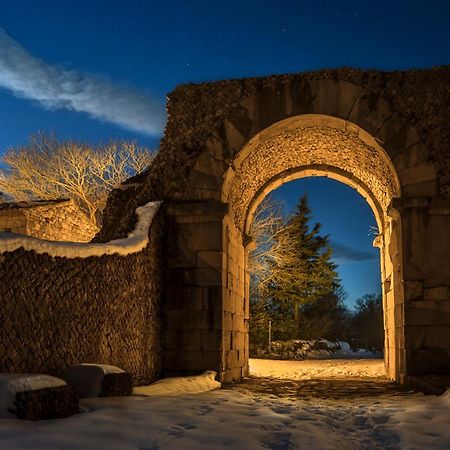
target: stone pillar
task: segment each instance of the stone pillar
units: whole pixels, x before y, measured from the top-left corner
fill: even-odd
[[[242,239],[242,234],[227,215],[224,222],[225,245],[224,250],[226,254],[226,281],[222,288],[223,304],[223,344],[222,367],[222,381],[228,382],[240,379],[248,374],[249,340],[249,288],[249,277],[246,264],[246,254]]]
[[[164,370],[167,375],[176,375],[201,372],[207,370],[214,370],[221,374],[223,362],[222,342],[223,338],[222,313],[223,305],[222,297],[227,275],[226,270],[226,256],[223,250],[224,242],[223,222],[227,211],[227,205],[222,202],[188,202],[170,203],[165,206],[166,224],[166,260],[165,293],[163,303],[165,322],[165,351]]]
[[[440,197],[433,198],[412,198],[403,200],[401,209],[403,236],[405,298],[405,327],[406,375],[420,375],[444,373],[450,373],[450,204],[447,199]]]

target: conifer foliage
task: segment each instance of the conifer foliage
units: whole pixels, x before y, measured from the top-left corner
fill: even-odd
[[[253,228],[253,236],[258,247],[250,256],[249,264],[252,280],[251,302],[252,304],[251,333],[264,335],[268,320],[272,321],[274,334],[274,338],[283,339],[296,338],[301,335],[302,323],[301,307],[306,304],[310,304],[336,291],[339,286],[336,268],[331,259],[332,253],[328,237],[320,234],[321,224],[310,225],[311,213],[306,194],[300,200],[294,213],[285,220],[281,215],[281,206],[269,198],[261,206],[255,217]]]

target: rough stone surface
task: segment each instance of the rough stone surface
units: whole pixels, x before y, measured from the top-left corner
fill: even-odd
[[[36,390],[24,391],[16,393],[15,406],[14,414],[20,419],[29,420],[43,420],[65,418],[70,416],[79,412],[79,399],[73,387],[67,385]]]
[[[149,170],[127,181],[129,188],[115,190],[109,199],[102,229],[97,237],[100,242],[126,235],[133,225],[135,208],[152,200],[189,199],[212,195],[213,191],[193,192],[190,186],[190,177],[199,158],[206,150],[213,157],[208,164],[219,166],[229,164],[241,147],[256,133],[282,119],[303,114],[326,114],[356,123],[379,140],[391,158],[425,145],[426,151],[425,159],[432,157],[438,174],[438,188],[441,195],[450,197],[450,130],[447,125],[450,121],[449,101],[450,65],[431,69],[390,72],[368,71],[348,68],[293,74],[231,80],[178,86],[167,98],[168,121],[158,154]]]
[[[405,307],[409,301],[439,298],[426,317],[436,317],[441,307],[443,286],[450,286],[450,248],[448,244],[450,183],[450,159],[449,102],[450,67],[402,72],[383,72],[343,69],[181,86],[170,94],[168,104],[169,119],[159,153],[149,171],[131,180],[110,197],[103,228],[96,239],[101,241],[124,236],[134,223],[133,209],[149,200],[163,199],[166,205],[168,250],[165,298],[166,324],[170,331],[166,336],[165,370],[192,371],[210,365],[225,382],[246,375],[248,352],[248,275],[246,271],[246,227],[253,205],[272,189],[302,172],[303,176],[328,175],[358,189],[372,206],[378,221],[385,325],[385,361],[390,377],[402,381],[415,372],[430,373],[450,366],[446,344],[450,339],[450,327],[409,326],[417,309]],[[209,214],[208,208],[222,203],[223,215],[219,217]],[[221,330],[218,344],[203,333]],[[299,126],[296,121],[310,116],[320,121]],[[204,251],[223,256],[214,260],[203,258]],[[209,289],[216,289],[210,301],[204,301]],[[192,210],[179,212],[183,203]],[[184,300],[175,302],[173,295]]]
[[[126,256],[108,255],[83,259],[77,258],[72,259],[39,255],[31,251],[18,250],[0,255],[0,372],[44,373],[61,377],[68,365],[91,362],[115,365],[132,374],[135,384],[148,384],[160,375],[162,354],[160,306],[161,290],[161,250],[160,246],[161,216],[157,215],[151,227],[149,244],[143,251]]]
[[[408,375],[450,372],[450,325],[436,319],[448,308],[450,280],[450,119],[450,66],[422,70],[387,72],[342,69],[180,86],[168,96],[168,122],[159,152],[149,170],[129,180],[110,195],[103,226],[94,241],[105,242],[128,235],[136,221],[135,209],[153,200],[163,200],[165,224],[161,241],[154,235],[148,250],[123,258],[113,256],[79,261],[48,257],[22,251],[2,255],[0,266],[0,292],[2,327],[0,343],[0,360],[8,372],[25,368],[59,374],[64,365],[95,360],[124,367],[138,382],[150,380],[157,372],[161,346],[155,336],[158,332],[159,270],[163,272],[162,306],[166,332],[164,342],[164,368],[167,373],[182,373],[216,369],[222,382],[238,379],[248,373],[249,276],[247,272],[248,240],[245,224],[251,217],[251,206],[269,190],[296,176],[301,170],[304,176],[329,175],[359,190],[373,208],[378,221],[385,330],[385,361],[389,376],[403,382]],[[320,121],[303,127],[289,122],[312,117]],[[163,248],[164,260],[154,256],[160,244]]]
[[[8,231],[27,235],[46,240],[55,241],[90,242],[99,229],[93,226],[72,200],[56,200],[54,201],[43,201],[11,203],[0,203],[0,231]]]

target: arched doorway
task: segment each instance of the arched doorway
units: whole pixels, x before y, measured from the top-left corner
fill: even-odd
[[[230,331],[231,353],[240,352],[244,356],[243,369],[247,372],[248,356],[249,279],[247,267],[248,253],[253,244],[249,235],[249,229],[256,209],[265,196],[283,183],[302,177],[325,176],[338,180],[356,189],[369,203],[377,221],[379,233],[374,244],[380,249],[381,274],[384,314],[386,374],[391,378],[400,378],[404,365],[403,360],[405,356],[401,344],[404,340],[403,329],[397,326],[402,315],[403,299],[402,274],[399,217],[395,217],[392,207],[394,199],[400,197],[400,183],[394,167],[386,153],[372,137],[355,124],[330,116],[310,114],[289,118],[276,123],[257,134],[245,145],[231,164],[225,177],[222,202],[229,204],[229,211],[224,221],[224,235],[226,239],[224,250],[227,256],[227,277],[224,289],[224,304],[234,302],[234,317],[239,306],[242,305],[241,323],[234,323]],[[227,358],[232,365],[239,363],[238,358]],[[243,344],[241,348],[237,348],[238,342]]]
[[[246,271],[246,253],[252,244],[247,232],[254,209],[266,193],[284,181],[298,177],[326,175],[356,188],[370,204],[379,224],[380,235],[375,244],[379,246],[384,300],[388,376],[402,382],[409,376],[450,372],[449,325],[450,247],[448,243],[450,212],[443,158],[436,145],[448,148],[433,121],[436,116],[426,105],[440,103],[432,95],[423,103],[414,103],[415,117],[406,105],[407,92],[403,88],[405,79],[394,73],[355,73],[340,70],[323,73],[300,74],[221,82],[180,88],[171,97],[169,120],[158,161],[135,189],[139,199],[132,196],[131,205],[154,198],[164,200],[165,224],[165,287],[163,303],[166,330],[165,334],[164,365],[166,374],[179,374],[215,369],[223,382],[239,379],[248,372],[248,275]],[[111,230],[122,229],[130,218],[126,214]],[[131,192],[124,190],[116,195],[116,208],[123,209],[119,199]],[[428,85],[413,85],[417,96]]]

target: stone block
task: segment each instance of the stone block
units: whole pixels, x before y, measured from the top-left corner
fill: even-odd
[[[446,349],[450,349],[450,326],[446,325],[436,325],[434,324],[429,326],[425,325],[419,326],[407,326],[405,329],[405,337],[406,347],[410,350],[422,348]]]
[[[207,152],[203,152],[198,157],[194,166],[194,170],[201,173],[205,173],[213,176],[222,178],[228,166],[224,163],[223,159],[218,159],[212,156]]]
[[[59,419],[68,417],[79,412],[79,403],[78,396],[75,390],[72,386],[60,386],[50,388],[17,392],[16,394],[14,414],[20,419],[30,420],[34,421],[39,420]]]
[[[197,190],[199,189],[204,190],[207,192],[220,192],[222,185],[222,176],[218,176],[207,173],[197,171],[192,169],[189,180],[189,184],[190,188]],[[209,197],[202,197],[201,200],[207,200]]]
[[[428,150],[422,142],[419,142],[397,154],[393,160],[394,165],[397,171],[401,171],[407,168],[424,162],[429,159],[429,155]]]
[[[220,220],[228,213],[228,204],[221,202],[182,201],[178,202],[174,202],[163,204],[167,215],[176,217],[176,221],[183,221],[182,216],[198,216],[196,220],[200,223],[205,222],[202,218],[203,216],[207,217],[213,216],[216,220]]]
[[[388,153],[394,160],[396,156],[414,146],[424,146],[421,142],[421,138],[415,128],[408,124],[406,124],[399,129],[392,135],[388,138],[386,138],[383,147]]]
[[[406,325],[413,325],[417,326],[428,325],[450,325],[450,300],[440,302],[428,300],[423,301],[417,301],[411,302],[405,305],[405,317]]]
[[[376,136],[377,132],[386,121],[386,120],[392,116],[393,111],[389,102],[378,94],[370,92],[361,96],[355,103],[348,118],[349,121],[357,124],[373,136]]]
[[[428,301],[433,301],[450,300],[450,288],[447,286],[442,286],[438,287],[435,287],[425,288],[424,293],[424,299]]]
[[[201,351],[203,342],[203,336],[201,330],[167,329],[165,333],[165,348],[170,351]]]
[[[323,114],[347,119],[355,103],[365,90],[360,86],[340,80],[312,80],[309,84],[311,90],[312,98],[311,104],[314,111],[319,114]]]
[[[443,216],[449,216],[450,214],[450,201],[446,198],[439,196],[441,197],[436,197],[432,198],[429,208],[428,212],[430,215]]]
[[[202,351],[206,351],[206,352],[210,351],[219,352],[221,351],[222,341],[222,330],[218,329],[213,330],[201,330],[201,345]]]
[[[399,179],[402,186],[421,183],[428,181],[435,180],[437,177],[435,168],[433,162],[427,160],[413,166],[408,167],[398,172]]]
[[[405,294],[405,300],[408,301],[412,300],[423,299],[423,281],[421,280],[409,280],[404,282]]]
[[[177,311],[165,311],[165,321],[167,330],[203,330],[214,329],[215,325],[213,316],[207,311],[194,311],[181,310]]]
[[[234,314],[229,312],[224,311],[223,313],[222,326],[224,330],[233,330],[233,318]]]
[[[182,286],[215,287],[221,287],[223,283],[223,271],[207,268],[193,268],[175,268],[170,271],[170,282]]]
[[[211,370],[203,365],[203,352],[199,351],[188,351],[166,351],[164,357],[164,366],[166,371],[173,373],[184,373],[188,372],[192,373],[196,373],[200,372],[204,370]]]
[[[219,350],[215,350],[213,351],[203,351],[201,352],[202,358],[202,370],[211,370],[218,371],[220,370],[221,362],[221,351]]]
[[[381,126],[376,132],[373,136],[383,145],[385,142],[390,140],[398,132],[404,128],[404,127],[409,125],[406,120],[405,117],[397,112],[393,112],[386,121],[385,120]]]
[[[409,354],[407,365],[407,375],[429,375],[446,374],[450,373],[450,350],[446,349],[417,348],[419,349],[413,349]]]
[[[201,268],[211,268],[222,269],[222,267],[225,267],[226,261],[226,253],[219,251],[202,251],[197,253],[197,266]]]
[[[215,286],[208,286],[202,288],[203,292],[203,310],[209,310],[222,311],[223,293],[224,288]]]
[[[194,286],[180,286],[171,283],[165,290],[165,310],[179,310],[183,309],[192,310],[203,310],[203,288]]]

